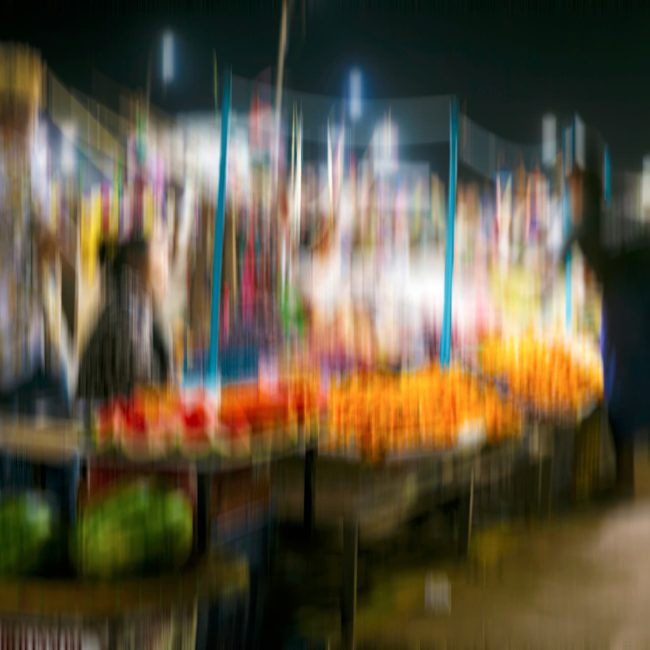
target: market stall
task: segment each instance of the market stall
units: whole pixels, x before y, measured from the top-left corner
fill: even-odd
[[[83,345],[98,284],[97,247],[101,238],[166,232],[175,281],[169,299],[179,389],[138,388],[130,398],[86,406],[84,424],[66,425],[65,431],[3,423],[0,445],[7,460],[2,488],[55,491],[66,535],[88,537],[89,557],[80,549],[72,557],[81,590],[98,607],[123,593],[110,584],[95,593],[84,580],[94,573],[138,575],[152,557],[134,557],[130,547],[115,553],[125,564],[109,565],[92,530],[112,517],[96,513],[98,498],[115,498],[112,523],[121,525],[129,490],[147,484],[137,495],[142,507],[177,498],[183,521],[160,517],[168,529],[167,549],[184,540],[177,564],[162,556],[164,570],[178,569],[177,577],[123,585],[125,603],[140,588],[145,609],[149,595],[166,585],[195,597],[221,588],[223,567],[209,552],[228,538],[228,517],[250,506],[230,496],[236,483],[268,515],[272,499],[281,519],[300,519],[308,538],[318,528],[344,529],[341,612],[345,642],[353,644],[358,544],[388,537],[401,527],[443,505],[455,512],[454,538],[462,553],[468,549],[474,520],[497,502],[511,514],[540,512],[571,496],[587,494],[598,466],[595,451],[575,431],[598,429],[601,370],[594,350],[593,287],[576,257],[555,280],[554,257],[567,224],[566,150],[546,160],[539,147],[521,147],[498,139],[459,113],[457,100],[448,97],[369,102],[362,117],[332,98],[286,92],[282,110],[275,112],[267,84],[238,79],[226,71],[216,97],[217,113],[167,121],[136,101],[124,123],[103,115],[101,156],[64,129],[52,129],[42,190],[55,229],[63,218],[78,237],[76,351]],[[573,159],[579,160],[580,123],[575,119],[565,138]],[[53,83],[52,113],[61,124],[64,88]],[[42,589],[73,590],[76,578],[68,565],[67,577]],[[60,323],[59,289],[52,289],[52,324]],[[16,607],[16,583],[6,582],[7,608]],[[576,481],[576,471],[586,457],[593,464]],[[55,165],[68,166],[72,144],[75,175]],[[250,477],[264,474],[259,493]]]

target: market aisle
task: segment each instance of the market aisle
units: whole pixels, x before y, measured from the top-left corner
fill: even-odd
[[[650,464],[645,450],[639,469],[639,497],[635,503],[565,517],[532,526],[486,532],[477,537],[470,571],[467,566],[453,567],[445,572],[451,581],[451,612],[445,615],[426,612],[424,606],[425,566],[376,580],[377,587],[366,601],[360,603],[358,636],[361,647],[537,648],[650,648],[650,627],[647,622],[650,599],[650,489]]]

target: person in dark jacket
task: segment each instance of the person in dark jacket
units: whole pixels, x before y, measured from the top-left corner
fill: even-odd
[[[77,384],[77,397],[87,400],[104,400],[119,396],[128,396],[137,385],[166,383],[170,376],[170,356],[165,339],[155,320],[156,306],[164,294],[166,285],[165,267],[157,250],[144,240],[135,239],[119,244],[104,243],[100,248],[100,261],[104,271],[105,306],[83,352],[80,363]]]
[[[642,234],[635,221],[604,209],[602,184],[597,173],[576,170],[571,174],[570,183],[573,227],[564,249],[565,253],[576,243],[579,247],[602,289],[601,351],[603,364],[605,402],[616,455],[616,488],[620,496],[632,496],[634,489],[634,442],[636,435],[650,426],[650,239]],[[620,234],[637,230],[638,234],[626,241]]]

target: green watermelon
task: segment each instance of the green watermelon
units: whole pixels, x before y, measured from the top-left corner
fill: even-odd
[[[107,577],[179,567],[188,560],[192,550],[193,532],[193,509],[189,499],[182,491],[170,488],[150,480],[141,480],[117,488],[99,501],[86,507],[80,514],[72,543],[73,560],[80,574],[90,577]]]
[[[40,569],[55,543],[59,527],[58,517],[53,503],[42,494],[34,492],[25,492],[6,496],[0,499],[0,575],[23,575],[32,573]]]

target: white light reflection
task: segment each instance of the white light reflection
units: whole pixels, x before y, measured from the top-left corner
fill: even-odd
[[[168,30],[163,34],[162,45],[162,74],[163,82],[166,84],[172,81],[174,77],[174,37],[172,32]]]
[[[360,70],[355,68],[352,71],[350,75],[350,116],[353,121],[357,120],[361,117],[362,109],[362,82]]]

